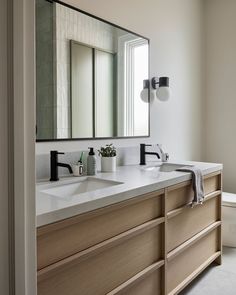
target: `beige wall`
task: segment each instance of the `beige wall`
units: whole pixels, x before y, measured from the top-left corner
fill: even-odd
[[[9,272],[8,265],[8,132],[8,122],[7,111],[8,113],[7,104],[7,17],[7,0],[1,0],[0,9],[0,75],[0,294],[8,295],[8,270]]]
[[[171,100],[166,103],[162,103],[156,100],[151,104],[151,138],[146,140],[153,143],[162,143],[164,147],[170,154],[171,158],[195,160],[201,160],[202,156],[203,102],[202,90],[203,32],[202,24],[203,12],[202,0],[156,0],[140,1],[132,0],[126,1],[100,0],[99,5],[95,5],[94,0],[71,0],[70,3],[76,5],[80,8],[126,28],[151,38],[151,77],[155,76],[166,75],[170,77],[171,89],[173,94]],[[65,151],[75,151],[79,149],[87,149],[88,145],[88,141],[77,142],[38,143],[36,147],[36,153],[48,153],[53,148]],[[135,139],[133,140],[122,140],[112,141],[115,145],[124,147],[138,145],[144,139]],[[91,142],[90,140],[89,145],[93,145],[98,148],[104,141]]]
[[[235,15],[236,9],[236,0],[207,0],[206,14],[207,24],[207,33],[206,37],[207,49],[207,54],[206,58],[207,62],[206,91],[207,89],[206,130],[206,161],[221,162],[224,164],[224,190],[236,193],[236,114],[236,91],[235,87],[236,83],[236,36],[235,32],[236,26],[236,19]]]
[[[14,22],[14,95],[14,184],[15,196],[14,200],[15,204],[15,286],[16,291],[14,295],[36,295],[36,235],[35,218],[36,214],[35,209],[35,48],[34,43],[35,5],[33,0],[14,0],[13,4]]]

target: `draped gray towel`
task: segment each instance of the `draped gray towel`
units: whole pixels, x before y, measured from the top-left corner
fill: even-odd
[[[192,201],[191,206],[192,208],[196,205],[202,204],[204,200],[204,194],[203,181],[203,177],[202,173],[200,169],[195,167],[183,167],[176,170],[177,171],[186,172],[190,172],[192,175],[192,184],[194,193],[194,197]]]

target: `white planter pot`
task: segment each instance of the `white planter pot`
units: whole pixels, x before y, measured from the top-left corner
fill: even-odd
[[[112,172],[116,171],[116,157],[101,157],[101,171],[104,172]]]

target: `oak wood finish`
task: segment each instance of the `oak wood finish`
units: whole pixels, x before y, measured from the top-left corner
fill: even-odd
[[[163,270],[159,269],[158,270],[152,273],[147,277],[146,277],[135,285],[130,289],[124,292],[123,295],[161,295],[161,287],[162,271]]]
[[[221,192],[222,184],[221,173],[217,172],[204,177],[205,193],[205,200],[204,204],[191,209],[188,205],[194,196],[189,181],[172,186],[159,191],[144,195],[116,204],[55,223],[38,229],[38,295],[45,295],[91,295],[118,295],[122,294],[133,295],[176,295],[182,290],[213,261],[221,264]]]
[[[221,252],[222,250],[222,222],[218,229],[218,237],[219,235],[218,242],[218,248]],[[218,199],[218,210],[219,220],[222,220],[222,193],[221,193]],[[219,186],[222,190],[223,184],[223,179],[222,172],[219,176]],[[215,261],[218,265],[221,265],[222,263],[222,255],[218,255],[218,256]]]
[[[168,194],[168,190],[166,187],[165,192],[165,197],[163,200],[164,204],[163,205],[163,211],[165,220],[164,225],[164,229],[162,238],[163,240],[163,255],[165,263],[163,269],[161,291],[163,292],[160,294],[167,294],[167,262],[166,264],[167,258],[167,253],[168,255],[167,248],[167,219],[168,221],[167,212],[167,202],[166,202]]]
[[[186,207],[184,211],[180,214],[179,214],[172,218],[167,220],[167,250],[168,252],[172,250],[180,245],[201,231],[205,228],[210,224],[214,223],[215,221],[219,220],[218,203],[218,196],[209,200],[205,201],[203,205],[195,206],[194,208]]]
[[[183,252],[182,252],[167,264],[168,270],[167,284],[168,288],[168,293],[169,293],[185,280],[189,276],[209,258],[217,252],[218,252],[218,238],[217,229],[215,229],[206,236],[199,240],[192,246],[188,248]]]
[[[88,213],[65,220],[45,227],[38,228],[37,241],[38,270],[72,255],[89,247],[119,234],[155,218],[160,217],[162,212],[161,203],[161,195],[164,191],[159,191],[148,194],[135,199],[116,204],[94,212]]]
[[[220,227],[221,223],[221,221],[218,221],[210,225],[206,228],[197,234],[195,235],[190,239],[189,239],[178,247],[168,253],[167,258],[167,262],[169,262],[173,259],[178,255],[194,244],[198,241],[204,237],[209,233],[215,229]]]
[[[160,261],[148,267],[118,287],[107,294],[108,295],[115,295],[128,294],[126,293],[133,294],[146,294],[144,291],[145,289],[148,294],[161,294],[161,272],[160,267],[164,265],[164,260],[160,260]]]
[[[193,200],[194,194],[191,183],[191,181],[187,181],[168,188],[167,210],[167,212],[168,212],[175,209],[190,203]],[[211,194],[210,193],[220,189],[220,175],[218,172],[217,176],[214,172],[214,174],[208,175],[204,178],[204,189],[205,195]]]
[[[221,253],[222,252],[218,251],[211,256],[203,263],[194,271],[187,277],[174,289],[170,292],[169,291],[168,295],[174,295],[178,294],[193,280],[203,271],[213,262],[218,259],[221,255]]]
[[[65,270],[65,268],[70,267],[81,262],[86,259],[90,258],[110,249],[111,248],[119,245],[132,238],[153,228],[158,226],[163,222],[164,218],[161,218],[148,222],[135,228],[125,232],[119,235],[104,241],[100,243],[89,248],[79,252],[69,257],[59,261],[42,269],[38,271],[38,283],[54,273],[60,270]],[[160,241],[161,244],[161,238]]]
[[[96,289],[96,295],[106,294],[121,284],[134,276],[139,272],[161,259],[161,247],[160,243],[161,239],[161,227],[159,225],[127,240],[120,244],[112,247],[93,256],[79,262],[75,261],[62,268],[55,269],[41,280],[38,282],[38,295],[63,295],[68,294],[73,295],[77,295],[79,289],[79,294],[93,295]]]
[[[175,216],[179,214],[184,212],[187,208],[191,207],[191,203],[193,203],[192,202],[188,203],[180,207],[170,211],[167,214],[167,219],[173,218]],[[219,196],[219,200],[220,200],[221,194],[221,190],[216,190],[218,191],[215,191],[206,195],[204,198],[204,203],[209,200],[216,197],[217,196]],[[221,216],[220,213],[219,216]]]

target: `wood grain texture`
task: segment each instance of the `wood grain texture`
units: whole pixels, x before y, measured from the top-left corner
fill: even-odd
[[[161,269],[159,269],[155,271],[135,285],[130,289],[126,292],[122,294],[124,295],[159,295],[163,294],[161,291],[161,287],[162,273]]]
[[[121,234],[104,241],[89,248],[79,252],[71,256],[50,265],[38,271],[38,283],[54,273],[61,270],[65,270],[67,268],[82,262],[87,259],[97,255],[119,245],[132,238],[160,225],[164,220],[164,218],[159,218],[141,225],[132,229]],[[160,229],[162,233],[163,231],[162,225]],[[160,243],[162,242],[160,238]]]
[[[153,264],[142,271],[115,289],[108,293],[107,294],[107,295],[111,295],[132,294],[137,294],[135,293],[136,291],[138,295],[143,293],[139,293],[144,291],[143,287],[147,288],[148,294],[161,294],[160,281],[161,283],[161,276],[162,270],[159,269],[164,265],[164,260],[160,260],[159,262]],[[149,278],[152,277],[152,279]]]
[[[170,219],[176,216],[177,215],[182,213],[190,207],[191,207],[191,203],[189,203],[185,205],[170,211],[167,214],[167,219]],[[212,192],[208,194],[204,197],[204,203],[209,200],[218,196],[220,197],[221,193],[221,191],[219,190]],[[220,214],[219,215],[220,217]]]
[[[201,231],[209,225],[220,219],[218,208],[218,200],[219,196],[216,197],[211,199],[205,202],[201,205],[195,206],[194,208],[188,207],[181,213],[172,218],[167,220],[167,233],[166,231],[167,239],[167,250],[168,252],[172,250]]]
[[[220,250],[212,255],[194,271],[187,277],[174,289],[170,292],[169,291],[168,295],[176,295],[180,293],[189,283],[193,280],[202,272],[214,261],[218,259],[221,255],[221,254]]]
[[[171,251],[167,254],[167,261],[169,262],[175,258],[177,256],[193,245],[211,232],[217,228],[218,231],[221,225],[221,221],[218,221],[210,225],[200,232],[189,239],[185,242],[180,245]]]
[[[99,254],[78,263],[73,264],[65,268],[59,269],[46,277],[38,283],[38,294],[41,295],[66,295],[64,294],[76,295],[80,294],[93,295],[96,289],[96,295],[103,295],[111,291],[147,267],[161,259],[161,248],[160,244],[161,238],[161,228],[158,226],[128,240],[119,245],[106,250]]]
[[[119,295],[123,294],[134,295],[177,295],[181,290],[213,261],[221,264],[221,253],[222,249],[221,236],[221,199],[222,185],[221,174],[217,172],[204,177],[205,189],[205,204],[191,208],[187,206],[188,202],[193,196],[190,181],[178,184],[159,191],[133,198],[127,201],[112,205],[40,228],[38,230],[39,258],[42,254],[41,264],[38,271],[38,295],[95,295]]]
[[[37,245],[38,269],[39,270],[45,267],[81,251],[110,238],[155,218],[161,216],[161,199],[159,193],[148,194],[139,200],[128,201],[121,204],[116,204],[116,206],[109,206],[102,210],[98,210],[81,215],[80,218],[76,217],[41,228],[38,230]]]
[[[216,229],[198,241],[192,246],[188,248],[174,259],[167,263],[168,271],[167,282],[168,290],[168,294],[173,290],[180,284],[208,259],[218,251],[218,236],[217,229]]]
[[[185,183],[178,184],[169,188],[168,189],[167,211],[168,212],[175,209],[190,203],[193,199],[194,195],[191,182],[183,182]],[[210,177],[204,178],[204,194],[206,195],[211,193],[220,189],[219,176],[214,174],[214,175]]]
[[[49,224],[42,226],[37,228],[37,236],[43,235],[47,233],[50,233],[57,230],[62,229],[68,226],[73,225],[79,222],[85,221],[91,218],[94,218],[104,214],[105,213],[115,211],[122,208],[126,207],[130,205],[137,204],[146,200],[154,198],[160,196],[164,194],[164,189],[156,191],[155,191],[145,194],[137,196],[134,197],[127,200],[116,203],[91,211],[77,215],[74,216],[70,218],[65,219]]]
[[[216,263],[219,265],[223,264],[222,263],[222,246],[223,248],[222,241],[222,223],[221,225],[218,229],[218,236],[219,234],[218,243],[218,248],[221,254],[216,259]],[[221,193],[218,199],[218,211],[219,219],[222,220],[222,194],[223,193]],[[221,174],[217,177],[219,177],[219,184],[221,191],[222,192],[223,184],[223,175]]]
[[[163,255],[165,263],[163,267],[163,272],[161,282],[161,294],[167,294],[167,256],[168,252],[167,251],[167,223],[168,219],[167,212],[167,206],[168,192],[168,188],[166,188],[165,191],[165,198],[162,200],[164,201],[163,208],[163,213],[165,218],[163,236],[162,235],[163,243]]]

